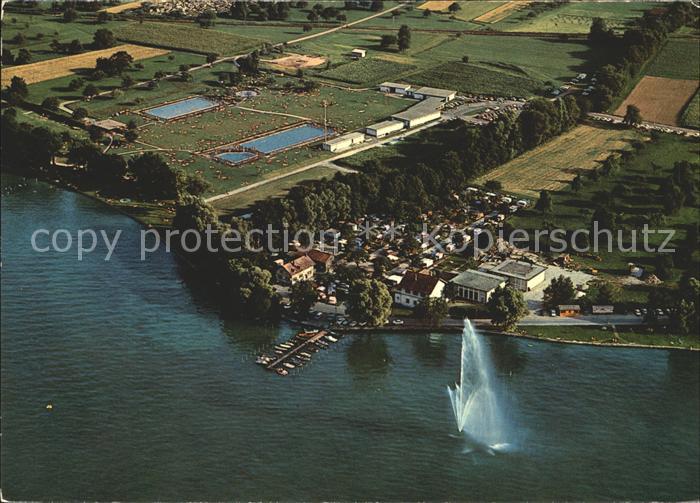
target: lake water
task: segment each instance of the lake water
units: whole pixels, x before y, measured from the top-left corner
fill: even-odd
[[[284,379],[252,363],[259,350],[292,333],[294,328],[222,322],[198,290],[184,283],[174,259],[162,252],[141,263],[138,251],[138,225],[90,199],[38,183],[2,197],[2,495],[9,500],[408,500],[697,499],[699,495],[699,369],[697,353],[570,346],[494,337],[485,340],[495,365],[494,376],[506,396],[513,451],[495,456],[466,452],[456,429],[446,388],[457,380],[460,358],[457,334],[351,336],[316,356],[310,366]],[[110,263],[98,252],[78,262],[72,253],[33,253],[29,241],[32,230],[40,228],[124,230]]]

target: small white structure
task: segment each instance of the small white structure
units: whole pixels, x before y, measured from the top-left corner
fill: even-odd
[[[437,98],[444,102],[448,102],[452,100],[456,97],[456,91],[452,90],[448,90],[437,88],[426,87],[422,87],[412,91],[412,96],[417,99],[421,100],[432,97]]]
[[[397,83],[389,82],[385,82],[378,85],[381,92],[389,93],[393,93],[401,95],[406,95],[410,94],[411,85],[409,84]]]
[[[365,133],[353,132],[327,141],[322,144],[322,149],[331,152],[337,152],[345,150],[353,146],[365,142]]]
[[[394,292],[394,302],[399,305],[410,308],[415,308],[424,298],[438,298],[442,297],[445,286],[445,282],[438,277],[409,271],[404,276],[402,280],[396,288]]]
[[[402,130],[404,127],[404,123],[399,121],[392,120],[388,120],[382,122],[371,125],[366,128],[366,133],[370,136],[380,138],[388,135],[394,132]]]
[[[507,279],[511,286],[518,290],[527,292],[544,282],[546,267],[526,262],[509,259],[504,261],[488,271],[489,273],[501,276]]]
[[[352,58],[358,59],[366,57],[366,51],[367,50],[363,49],[356,48],[352,50],[350,54]]]

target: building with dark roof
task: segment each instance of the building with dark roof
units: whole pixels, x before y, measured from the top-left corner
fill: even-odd
[[[426,298],[438,298],[442,297],[446,283],[438,277],[426,274],[422,274],[417,272],[407,271],[403,278],[394,291],[394,302],[399,305],[410,308],[413,308]]]

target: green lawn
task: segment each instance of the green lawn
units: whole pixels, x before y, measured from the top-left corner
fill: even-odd
[[[205,29],[193,24],[149,22],[124,24],[115,31],[115,36],[120,40],[146,45],[202,53],[215,53],[221,56],[228,56],[244,53],[262,45],[263,39],[238,35],[230,32],[220,31],[215,28]]]
[[[30,124],[35,127],[38,126],[47,128],[57,133],[68,133],[74,137],[81,138],[87,138],[87,134],[85,130],[77,127],[72,127],[67,125],[50,119],[34,112],[17,109],[17,118],[18,122]]]
[[[673,135],[661,135],[658,140],[648,143],[615,173],[607,176],[601,175],[597,182],[583,176],[583,188],[578,194],[568,188],[552,193],[553,212],[544,216],[534,209],[520,212],[508,220],[514,229],[527,229],[532,237],[534,230],[547,228],[545,222],[555,227],[570,230],[589,229],[595,199],[601,192],[609,193],[617,184],[629,188],[629,193],[614,198],[615,212],[625,231],[640,229],[653,212],[663,212],[663,197],[658,192],[659,186],[670,174],[674,162],[681,160],[698,162],[698,142]],[[641,245],[642,237],[640,233],[638,251],[621,252],[615,245],[611,253],[604,249],[598,251],[599,261],[593,257],[576,256],[575,261],[584,267],[594,268],[610,278],[622,278],[628,275],[628,263],[636,263],[650,271],[654,272],[657,253],[646,252]],[[684,207],[675,215],[666,216],[662,224],[650,228],[669,229],[676,231],[669,247],[681,242],[685,238],[688,226],[696,223],[700,217],[698,205]],[[649,241],[651,246],[658,247],[665,238],[664,234],[651,234]],[[682,271],[678,269],[672,269],[674,280],[678,279]],[[630,246],[630,239],[628,233],[623,245]],[[638,296],[642,295],[644,289],[639,289]],[[697,253],[695,259],[697,265]]]
[[[683,79],[696,80],[700,79],[700,44],[697,39],[686,39],[671,37],[667,42],[654,59],[646,68],[644,73],[651,76],[662,77],[677,79]]]
[[[251,207],[257,202],[270,198],[283,196],[293,187],[307,181],[328,178],[332,178],[339,171],[327,167],[319,166],[266,184],[258,188],[249,190],[224,199],[219,200],[214,203],[214,207],[221,213],[225,213],[242,210]]]
[[[630,20],[642,16],[644,11],[655,6],[653,3],[633,2],[572,2],[532,16],[532,9],[525,9],[493,25],[494,29],[509,31],[518,31],[552,33],[588,33],[594,17],[604,18],[608,26],[617,30],[623,30]]]
[[[698,91],[691,100],[683,113],[682,118],[682,124],[687,127],[700,128],[700,91]]]
[[[57,96],[61,101],[78,100],[83,99],[82,88],[77,91],[69,91],[68,86],[69,82],[77,77],[85,77],[86,83],[94,83],[100,91],[110,91],[120,86],[122,77],[106,77],[99,81],[88,81],[87,70],[83,76],[78,74],[29,85],[29,92],[28,101],[39,104],[48,96]],[[183,52],[173,52],[169,54],[138,61],[137,63],[143,65],[143,69],[132,68],[123,74],[129,75],[137,82],[151,80],[157,71],[176,72],[180,64],[200,64],[204,62],[204,56]],[[135,96],[148,93],[157,95],[157,92],[137,88],[126,92],[117,98],[105,97],[94,98],[90,103],[82,103],[76,106],[83,106],[91,111],[99,112],[103,115],[109,115],[124,108],[124,104]],[[170,88],[170,83],[162,82],[159,86]],[[203,77],[206,72],[196,76]],[[188,87],[192,87],[192,83]]]
[[[624,345],[629,344],[649,346],[673,346],[681,348],[687,348],[700,349],[700,337],[696,335],[684,335],[671,334],[662,327],[626,326],[606,327],[603,331],[603,327],[577,326],[523,326],[519,328],[531,336],[564,341],[604,344],[615,344]]]

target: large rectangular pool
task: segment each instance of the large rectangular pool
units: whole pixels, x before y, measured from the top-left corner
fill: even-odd
[[[146,114],[162,119],[172,119],[198,112],[204,111],[218,106],[217,102],[201,97],[192,97],[172,103],[144,110]]]
[[[246,148],[255,150],[264,154],[269,154],[278,151],[287,149],[293,146],[305,143],[317,139],[323,138],[324,134],[324,128],[311,125],[302,125],[242,143],[240,146]]]

